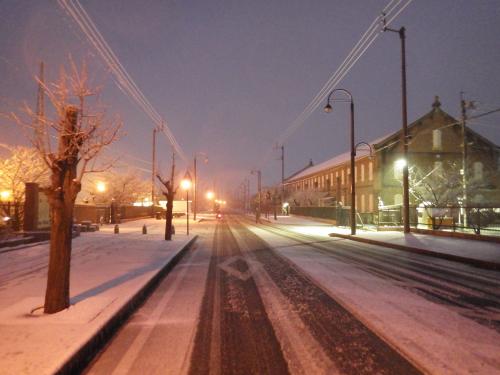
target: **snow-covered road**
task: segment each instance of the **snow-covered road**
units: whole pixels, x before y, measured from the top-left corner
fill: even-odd
[[[500,374],[499,292],[500,273],[482,270],[449,261],[327,237],[327,231],[305,233],[298,228],[270,224],[256,225],[242,217],[229,217],[223,222],[206,222],[198,227],[201,238],[142,308],[136,314],[88,370],[89,374],[129,373],[196,374],[268,373],[321,374],[404,374],[418,373],[449,374]]]
[[[408,358],[430,373],[445,374],[477,373],[491,374],[500,373],[500,272],[484,270],[440,259],[339,239],[328,238],[327,234],[303,234],[303,227],[297,226],[265,225],[255,226],[249,221],[250,228],[280,255],[291,261],[340,303],[353,313],[366,325]]]

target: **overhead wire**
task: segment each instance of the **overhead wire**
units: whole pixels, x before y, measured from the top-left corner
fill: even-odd
[[[391,0],[382,11],[382,15],[378,15],[351,50],[344,60],[333,74],[307,106],[291,124],[272,144],[282,145],[296,130],[300,128],[318,107],[332,89],[340,82],[376,39],[383,30],[380,26],[384,17],[386,19],[385,24],[386,26],[393,22],[396,18],[413,0],[396,0]],[[273,150],[269,150],[265,155],[261,165],[265,164],[273,154]]]
[[[170,129],[156,110],[144,95],[132,78],[123,66],[118,58],[104,38],[93,21],[78,0],[71,1],[65,0],[58,0],[59,5],[63,8],[70,17],[75,21],[94,48],[95,48],[114,75],[116,79],[115,81],[122,92],[126,93],[145,113],[152,120],[156,127],[160,128],[163,122],[162,133],[166,136],[169,142],[179,156],[187,163],[187,158],[183,150]]]

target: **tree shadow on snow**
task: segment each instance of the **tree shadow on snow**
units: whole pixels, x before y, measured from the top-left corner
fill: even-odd
[[[144,274],[161,268],[162,262],[158,261],[153,261],[153,262],[138,268],[130,270],[126,273],[116,277],[79,294],[69,299],[71,305],[76,304],[88,298],[95,296],[124,283],[140,276]]]

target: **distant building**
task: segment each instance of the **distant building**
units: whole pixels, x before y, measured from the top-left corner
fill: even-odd
[[[408,161],[410,180],[410,205],[415,206],[422,204],[440,206],[461,205],[464,193],[464,184],[468,206],[500,207],[500,148],[466,126],[464,136],[462,123],[442,110],[437,96],[431,108],[432,110],[408,126]],[[355,162],[356,210],[368,223],[380,207],[400,207],[402,203],[402,145],[399,131],[370,142],[373,153],[362,145],[358,148]],[[308,168],[285,179],[285,190],[287,199],[292,206],[350,206],[350,151]],[[462,171],[464,150],[463,146],[463,137],[466,142],[466,177],[464,181]]]

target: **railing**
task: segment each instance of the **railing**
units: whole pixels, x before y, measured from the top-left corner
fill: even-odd
[[[412,206],[410,209],[410,225],[415,228],[422,229],[437,230],[458,232],[491,235],[500,235],[500,207],[488,206],[470,206],[466,207],[450,206],[416,207]],[[402,226],[402,206],[394,206],[389,207],[379,208],[377,224],[378,230],[381,227]]]

